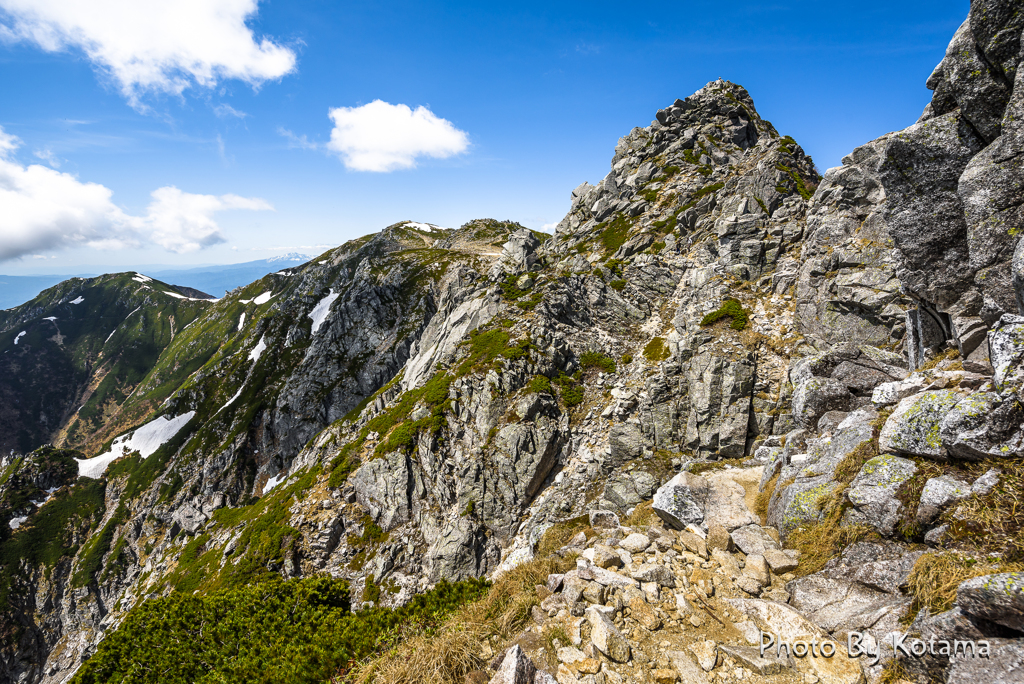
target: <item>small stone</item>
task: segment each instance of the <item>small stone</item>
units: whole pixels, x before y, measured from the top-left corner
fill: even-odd
[[[709,557],[709,552],[705,540],[689,531],[678,531],[678,538],[684,548],[705,560]]]
[[[650,631],[655,631],[662,627],[662,620],[656,613],[653,607],[645,601],[638,598],[634,598],[629,605],[631,613],[631,617],[638,622],[641,626]]]
[[[766,549],[763,556],[773,573],[779,575],[790,572],[798,567],[797,553],[774,549]]]
[[[711,549],[720,549],[724,551],[730,551],[734,548],[733,541],[729,532],[724,526],[712,524],[709,528],[707,539],[707,546]]]
[[[547,578],[547,583],[546,585],[547,589],[553,593],[560,591],[562,587],[565,574],[549,574]]]
[[[675,684],[678,680],[678,675],[675,670],[667,669],[656,669],[651,672],[651,677],[656,684]]]
[[[950,525],[946,524],[943,524],[927,532],[924,537],[925,543],[933,547],[942,545],[949,535]]]
[[[506,653],[496,673],[491,679],[489,684],[531,684],[537,668],[522,650],[519,645],[515,643]]]
[[[613,529],[620,527],[620,521],[618,517],[614,512],[606,510],[596,510],[590,512],[589,517],[590,526],[594,528],[600,528]]]
[[[582,595],[587,602],[594,604],[604,604],[606,597],[606,588],[596,582],[588,582],[585,586]]]
[[[650,546],[651,542],[647,536],[640,533],[634,533],[629,535],[619,543],[620,547],[631,553],[642,553]]]
[[[593,548],[594,554],[593,562],[596,566],[606,569],[621,567],[623,563],[622,559],[616,551],[607,545],[599,544]]]
[[[632,578],[642,583],[647,582],[651,582],[664,587],[675,588],[675,577],[670,568],[663,565],[659,565],[648,563],[640,566],[631,573]]]
[[[742,573],[758,581],[763,585],[768,585],[771,581],[769,567],[765,557],[760,555],[748,555]]]
[[[703,620],[700,616],[696,614],[691,615],[688,621],[691,625],[696,628],[700,628],[703,624]]]
[[[764,585],[754,578],[747,576],[741,576],[734,581],[735,585],[746,593],[752,596],[759,596]]]
[[[631,650],[628,642],[607,616],[593,607],[587,610],[587,616],[592,628],[591,633],[592,645],[613,661],[623,663],[629,661]]]
[[[714,668],[717,661],[717,644],[713,641],[707,640],[705,641],[699,641],[692,644],[688,647],[690,651],[695,657],[697,662],[705,672],[709,672]]]
[[[599,660],[592,658],[585,658],[574,663],[573,666],[580,674],[597,674],[601,668],[601,663]]]

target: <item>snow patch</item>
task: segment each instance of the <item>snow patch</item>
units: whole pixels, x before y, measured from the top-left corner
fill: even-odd
[[[243,312],[240,316],[238,326],[238,331],[241,331],[243,327],[246,316],[245,312]]]
[[[275,487],[286,479],[287,475],[276,475],[268,479],[263,488],[263,495],[265,495]]]
[[[136,272],[134,277],[131,279],[137,282],[143,283],[152,281],[152,279],[146,276]]]
[[[81,303],[84,302],[84,298],[80,296],[79,296],[74,300],[73,300],[68,303],[76,305]]]
[[[252,299],[242,299],[238,301],[243,304],[248,304],[252,302]]]
[[[138,451],[143,458],[150,456],[162,445],[175,436],[195,415],[195,411],[190,411],[179,416],[172,418],[161,416],[128,434],[122,435],[114,439],[110,451],[90,459],[76,459],[79,467],[79,476],[98,480],[111,462],[131,452]]]
[[[270,300],[273,295],[268,291],[261,294],[251,301],[257,305],[261,305],[264,304]]]
[[[29,518],[26,516],[12,518],[9,522],[9,525],[12,530],[15,530],[19,528],[21,524],[25,522]]]
[[[257,344],[250,353],[248,357],[251,361],[255,362],[259,359],[263,352],[266,348],[265,340],[265,336],[266,335],[262,336]]]
[[[318,303],[308,315],[313,321],[311,330],[311,334],[315,335],[318,330],[325,321],[329,313],[330,305],[339,297],[340,293],[334,293],[333,288],[329,290],[329,294],[322,299]]]
[[[42,320],[51,321],[56,321],[57,319],[56,317],[50,316],[52,317],[47,317]]]
[[[437,230],[447,230],[432,224],[408,221],[405,225],[407,227],[419,230],[423,232],[431,233]]]
[[[286,271],[279,271],[281,272],[276,272],[275,275],[287,276],[291,276],[295,275]]]
[[[14,339],[14,345],[18,345],[20,338],[26,335],[26,331],[21,331]]]
[[[222,411],[231,405],[235,400],[239,398],[244,388],[244,382],[242,386],[217,412],[218,413]]]

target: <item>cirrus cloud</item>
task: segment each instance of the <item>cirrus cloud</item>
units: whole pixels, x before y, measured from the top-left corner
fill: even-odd
[[[23,165],[11,156],[21,141],[0,129],[0,240],[0,262],[55,249],[86,246],[101,249],[116,249],[154,243],[172,252],[188,252],[226,241],[213,215],[231,209],[273,210],[266,200],[230,195],[217,196],[186,193],[173,186],[162,187],[151,193],[152,200],[145,216],[132,216],[113,203],[111,190],[101,184],[81,181],[72,175],[39,164]]]
[[[97,66],[114,80],[133,106],[139,107],[139,97],[146,92],[181,93],[193,83],[202,87],[213,87],[222,79],[240,79],[256,87],[268,80],[278,79],[294,70],[297,57],[293,51],[267,38],[257,38],[245,23],[257,10],[257,0],[93,0],[86,2],[71,0],[0,0],[0,39],[32,43],[49,53],[78,47]]]
[[[359,171],[384,172],[415,167],[417,159],[422,157],[445,158],[464,152],[469,146],[468,134],[458,129],[448,120],[438,117],[425,107],[419,106],[414,110],[403,104],[395,105],[379,100],[358,107],[342,107],[331,109],[329,115],[334,123],[327,149],[339,155],[347,168]]]

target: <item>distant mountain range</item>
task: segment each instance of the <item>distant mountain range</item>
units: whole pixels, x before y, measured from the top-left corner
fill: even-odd
[[[205,293],[215,298],[221,297],[230,290],[250,283],[270,273],[297,266],[311,260],[311,256],[293,253],[280,256],[236,264],[206,266],[188,269],[165,269],[145,272],[145,274],[158,280]],[[0,275],[0,309],[9,309],[31,300],[42,291],[72,277],[68,275],[44,275],[18,276]],[[90,277],[97,274],[85,273],[78,277]]]

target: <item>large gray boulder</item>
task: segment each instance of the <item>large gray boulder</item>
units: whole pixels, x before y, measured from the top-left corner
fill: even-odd
[[[831,378],[811,377],[797,386],[793,394],[792,405],[794,418],[803,427],[807,429],[815,429],[821,416],[830,411],[849,411],[855,403],[855,399],[844,382]]]
[[[506,653],[495,675],[490,679],[489,684],[533,684],[536,667],[519,645],[515,643]]]
[[[956,605],[964,612],[1018,631],[1024,631],[1024,572],[1012,572],[976,577],[962,582],[957,589]]]
[[[999,392],[1016,391],[1019,396],[1024,397],[1024,316],[1008,314],[1003,316],[993,327],[989,334],[990,359],[995,372],[993,380]]]
[[[704,513],[709,494],[709,484],[706,478],[686,472],[681,472],[656,491],[652,506],[655,513],[667,524],[674,529],[681,530],[690,524],[701,524],[704,520]]]
[[[519,274],[531,270],[538,258],[536,251],[541,244],[539,239],[529,229],[523,228],[512,234],[503,246],[500,258],[492,268],[492,277],[498,277],[505,274]]]
[[[967,483],[947,475],[928,479],[921,494],[916,515],[917,522],[924,525],[930,524],[947,507],[951,504],[972,495],[972,487]]]
[[[892,536],[901,514],[903,505],[895,496],[901,484],[910,478],[917,472],[917,468],[912,461],[889,454],[883,454],[868,461],[851,483],[846,495],[855,508],[855,513],[851,512],[849,519],[856,522],[863,522],[875,528],[884,536]]]
[[[1024,454],[1024,406],[1012,395],[1005,397],[993,392],[975,392],[957,403],[941,421],[939,434],[942,444],[952,457],[970,460],[978,460],[995,457],[1018,457]]]
[[[372,460],[359,467],[349,478],[349,483],[354,489],[357,501],[384,531],[390,531],[408,520],[410,507],[409,500],[410,478],[406,454],[399,452],[393,452],[383,457]]]
[[[795,529],[820,519],[822,512],[818,504],[820,499],[833,493],[838,486],[831,477],[823,475],[809,478],[797,478],[796,481],[786,487],[777,489],[773,495],[769,504],[767,522],[778,530],[783,541]]]
[[[940,435],[940,426],[943,418],[962,398],[955,390],[931,390],[901,400],[882,428],[879,438],[879,449],[884,452],[888,452],[927,457],[935,459],[945,459],[945,453]]]

